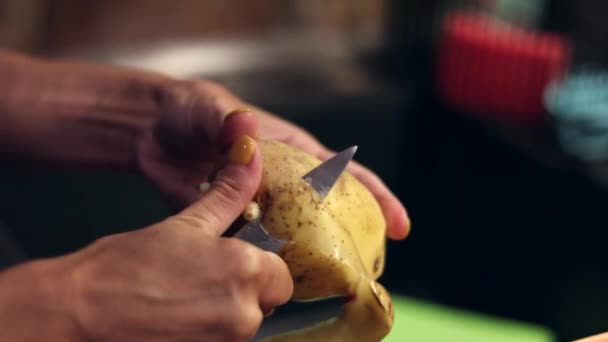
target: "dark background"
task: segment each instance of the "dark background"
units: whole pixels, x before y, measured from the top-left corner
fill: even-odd
[[[321,25],[327,30],[353,37],[353,28],[368,22],[380,28],[381,48],[366,50],[349,59],[347,82],[354,75],[364,75],[356,88],[323,86],[345,76],[335,64],[277,67],[212,76],[242,96],[305,127],[333,149],[359,144],[358,160],[375,170],[406,205],[414,224],[411,236],[404,242],[389,242],[386,272],[381,281],[392,291],[441,303],[549,326],[564,341],[600,332],[608,327],[608,260],[606,249],[608,238],[608,192],[600,177],[602,168],[589,168],[562,152],[549,126],[531,128],[481,121],[445,103],[434,87],[437,23],[448,8],[443,1],[386,1],[380,6],[382,15],[355,16],[347,3],[322,20],[298,23],[307,28]],[[3,165],[0,171],[0,215],[28,257],[43,257],[72,251],[103,235],[144,226],[171,213],[160,195],[148,184],[135,176],[109,173],[35,169]],[[8,47],[42,55],[73,56],[74,50],[90,57],[91,46],[111,49],[110,33],[96,35],[111,23],[113,1],[96,3],[97,13],[105,13],[102,19],[86,21],[83,16],[92,14],[68,1],[40,2],[35,7],[37,21],[22,39],[6,39]],[[562,34],[574,42],[574,63],[592,62],[603,66],[608,61],[606,7],[603,1],[545,1],[541,16],[530,26]],[[227,24],[192,25],[176,29],[178,38],[188,35],[203,40],[224,35],[261,36],[270,27],[283,27],[278,3],[262,1],[256,10],[241,9],[252,17],[247,21],[230,20]],[[148,33],[145,18],[156,18],[140,1],[122,2],[141,20],[120,30]],[[372,1],[357,1],[359,14],[380,5]],[[451,7],[468,6],[472,1],[451,2]],[[248,84],[264,84],[263,91],[253,91]],[[74,32],[78,24],[90,27],[79,35]],[[329,63],[320,59],[310,63]]]

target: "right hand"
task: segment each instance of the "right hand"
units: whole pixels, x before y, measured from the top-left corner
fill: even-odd
[[[265,314],[291,297],[293,285],[287,266],[279,257],[240,240],[219,237],[241,213],[256,191],[261,177],[261,154],[255,149],[249,162],[242,158],[236,163],[233,158],[217,176],[208,191],[195,203],[180,213],[162,222],[140,230],[102,238],[83,250],[53,261],[62,271],[53,273],[64,276],[60,288],[71,295],[66,300],[78,328],[77,340],[95,341],[246,341],[254,336]],[[31,327],[30,333],[35,333],[38,327]]]
[[[256,148],[246,166],[233,161],[222,170],[202,198],[183,212],[156,225],[139,231],[104,238],[81,253],[77,271],[80,297],[77,313],[86,336],[95,340],[116,341],[246,341],[255,335],[265,313],[288,300],[292,293],[293,285],[287,265],[276,255],[266,252],[240,240],[219,237],[241,213],[256,191],[261,177],[261,157]]]

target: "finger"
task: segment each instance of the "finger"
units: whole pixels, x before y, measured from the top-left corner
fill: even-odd
[[[268,252],[263,252],[262,263],[263,270],[260,276],[259,287],[259,302],[260,308],[265,315],[270,312],[277,306],[284,304],[290,299],[293,293],[293,281],[287,265],[278,255]]]
[[[158,94],[158,101],[161,112],[160,122],[155,132],[157,136],[172,153],[184,158],[196,158],[209,153],[203,149],[217,142],[225,123],[225,119],[230,111],[244,106],[235,96],[222,87],[211,82],[201,81],[194,82],[184,81],[175,83]],[[251,130],[245,130],[242,134],[255,136]],[[231,140],[223,141],[228,144],[237,136],[233,135]]]
[[[228,154],[228,163],[217,175],[206,192],[201,196],[199,200],[176,216],[180,219],[187,221],[191,224],[205,229],[215,236],[220,236],[237,218],[251,200],[258,188],[261,179],[262,159],[255,142],[251,137],[243,135],[234,142]]]
[[[400,201],[388,188],[375,173],[356,162],[350,162],[346,170],[361,182],[374,195],[380,206],[387,222],[387,234],[389,238],[397,240],[406,238],[410,231],[411,224],[405,208]],[[317,154],[322,159],[326,159],[335,155],[336,153],[322,147]]]
[[[387,234],[389,238],[397,240],[406,238],[409,234],[411,229],[411,223],[409,217],[405,208],[401,202],[388,188],[377,175],[368,169],[357,163],[353,163],[349,167],[349,172],[366,186],[374,196],[378,202],[384,214],[387,224]]]
[[[244,135],[255,137],[258,130],[258,121],[253,111],[246,109],[238,109],[229,113],[225,118],[222,127],[218,136],[218,146],[220,151],[224,151],[230,147],[233,141],[235,141],[239,136]]]
[[[257,133],[258,123],[257,119],[254,113],[245,109],[238,109],[229,113],[224,120],[224,123],[218,136],[216,148],[218,152],[225,153],[231,146],[233,142],[241,136],[244,135],[255,137]],[[220,169],[224,167],[225,161],[219,158],[218,157],[216,162],[207,176],[207,180],[213,180]],[[203,186],[202,191],[209,183],[200,185]]]
[[[214,141],[223,121],[223,115],[208,106],[209,100],[207,94],[193,90],[190,82],[177,82],[158,94],[158,100],[161,115],[155,129],[155,134],[164,147],[174,156],[184,159],[198,158],[202,154],[208,153],[204,149]]]
[[[604,333],[602,334],[596,335],[589,337],[581,339],[572,342],[608,342],[608,333]]]
[[[171,189],[173,193],[168,194],[171,200],[181,207],[188,205],[196,201],[200,196],[200,191],[193,184],[205,181],[215,177],[202,177],[202,175],[208,174],[210,169],[214,174],[220,166],[206,160],[211,156],[207,156],[199,162],[192,162],[186,165],[173,165],[173,163],[166,163],[160,167],[154,168],[151,170],[159,176],[157,178],[168,184],[165,188]],[[223,125],[218,136],[218,144],[214,149],[225,154],[233,142],[237,140],[240,136],[245,135],[254,137],[257,134],[258,124],[255,114],[250,111],[244,110],[235,110],[227,115]],[[175,175],[182,175],[182,178],[175,178]]]
[[[193,97],[191,107],[193,126],[197,127],[215,142],[220,134],[228,114],[238,108],[249,107],[228,90],[221,85],[210,81],[198,80],[193,83],[194,87],[190,89]],[[250,133],[255,139],[255,135],[251,132],[244,132],[241,134],[246,134]]]

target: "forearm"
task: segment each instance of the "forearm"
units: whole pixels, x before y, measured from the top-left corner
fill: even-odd
[[[21,265],[0,273],[0,341],[78,341],[80,332],[78,323],[70,308],[71,298],[70,288],[59,282],[65,271],[58,268],[59,264],[54,261],[44,260]]]
[[[146,72],[68,63],[43,61],[5,52],[0,52],[0,138],[0,158],[74,166],[104,166],[125,168],[132,167],[136,136],[156,118],[155,92],[171,80],[163,76]]]

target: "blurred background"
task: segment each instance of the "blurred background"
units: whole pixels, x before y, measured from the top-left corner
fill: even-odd
[[[413,220],[413,234],[404,242],[389,242],[386,272],[381,281],[393,292],[417,299],[542,326],[553,332],[557,341],[566,341],[608,329],[608,79],[604,71],[608,63],[608,3],[603,1],[525,0],[400,1],[396,0],[261,0],[255,1],[217,0],[150,1],[0,0],[0,46],[49,58],[63,58],[157,70],[178,77],[218,80],[244,98],[307,128],[333,149],[359,144],[358,160],[375,170],[405,203]],[[137,177],[111,173],[72,173],[3,167],[1,173],[0,216],[11,233],[0,244],[11,245],[12,254],[27,258],[48,256],[71,251],[105,234],[137,228],[171,213],[158,193]]]

